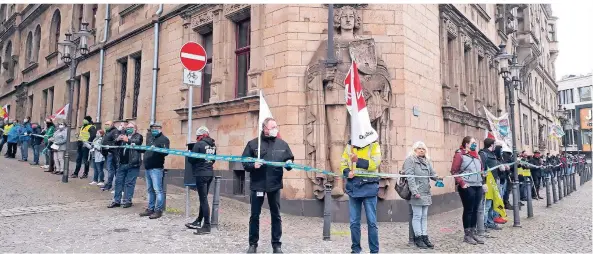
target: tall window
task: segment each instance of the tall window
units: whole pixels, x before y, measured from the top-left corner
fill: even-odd
[[[32,116],[33,105],[34,103],[33,98],[34,100],[34,96],[33,94],[28,97],[28,112],[27,116],[30,117]]]
[[[132,118],[136,118],[137,117],[139,98],[140,87],[141,71],[141,64],[142,60],[141,56],[137,56],[139,57],[134,58],[134,72],[133,97]]]
[[[537,123],[535,119],[533,119],[532,129],[533,129],[532,135],[533,141],[533,146],[536,147],[537,145],[538,132],[537,129]]]
[[[81,117],[79,116],[80,112],[80,104],[81,84],[81,78],[79,77],[75,82],[75,90],[73,90],[77,93],[74,96],[75,100],[75,108],[74,106],[75,113],[71,119],[72,120],[71,125],[72,126],[78,127],[78,124],[81,123],[77,120]],[[72,104],[71,107],[73,106]]]
[[[120,79],[121,77],[120,87],[119,116],[119,120],[123,120],[124,118],[124,109],[126,93],[127,79],[127,60],[120,62]]]
[[[29,64],[33,62],[32,60],[33,42],[33,36],[32,32],[29,32],[27,36],[26,43],[26,53],[25,57],[26,59],[25,66],[29,66]]]
[[[581,102],[591,101],[591,90],[592,86],[585,86],[587,87],[582,87],[578,88],[579,95],[580,99],[580,103]]]
[[[41,27],[42,26],[38,25],[37,26],[34,33],[33,40],[34,40],[33,45],[33,62],[38,62],[40,50],[41,36]]]
[[[43,111],[40,117],[40,118],[39,122],[42,123],[44,122],[44,118],[49,115],[48,112],[48,105],[48,89],[46,89],[42,91],[43,107]]]
[[[83,21],[84,5],[82,4],[77,4],[77,24],[78,30],[81,30]]]
[[[202,94],[201,99],[202,97],[202,103],[208,103],[210,99],[210,90],[211,86],[210,85],[212,74],[212,63],[213,41],[213,36],[212,32],[207,34],[203,35],[203,43],[206,51],[207,57],[207,63],[204,69],[203,74]]]
[[[49,99],[48,98],[49,108],[49,115],[53,114],[54,112],[54,87],[50,87],[48,91],[48,95]]]
[[[523,114],[523,123],[524,139],[525,145],[529,145],[530,141],[529,143],[530,138],[528,129],[529,131],[528,125],[529,123],[528,118],[526,114]]]
[[[56,52],[58,52],[58,44],[60,36],[61,16],[60,11],[56,10],[52,18],[50,30],[50,51],[51,53]]]
[[[247,92],[248,77],[247,74],[249,69],[250,57],[250,19],[246,19],[241,21],[236,24],[236,48],[235,52],[236,56],[236,67],[237,77],[236,96],[237,98],[241,97],[246,96]]]
[[[91,18],[90,29],[94,29],[96,28],[97,12],[98,8],[98,4],[93,4],[92,7],[92,13]]]
[[[82,75],[85,88],[84,93],[84,102],[83,113],[83,117],[87,115],[88,111],[89,101],[90,80],[90,74],[88,75]]]

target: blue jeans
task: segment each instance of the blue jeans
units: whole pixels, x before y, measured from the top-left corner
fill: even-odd
[[[122,204],[122,200],[124,204],[132,203],[132,200],[136,183],[137,178],[139,173],[139,167],[132,168],[127,165],[121,165],[117,170],[115,178],[115,187],[114,200],[113,202]],[[122,191],[124,192],[123,197],[123,201],[122,198]]]
[[[93,180],[93,181],[98,182],[104,182],[104,165],[105,161],[100,161],[102,162],[93,162],[94,173]]]
[[[350,227],[352,244],[351,249],[353,253],[360,253],[362,250],[360,243],[361,235],[361,208],[364,206],[366,218],[367,219],[369,248],[371,253],[379,253],[379,241],[376,211],[377,201],[377,197],[375,196],[371,197],[356,198],[350,197],[349,200]]]
[[[30,140],[24,140],[22,141],[21,142],[21,148],[20,146],[22,160],[27,161],[28,159],[28,147]]]
[[[37,144],[36,144],[32,145],[34,159],[33,157],[33,163],[35,164],[39,164],[40,148],[41,146]]]
[[[107,181],[105,182],[104,189],[111,189],[113,185],[115,174],[116,176],[116,159],[112,153],[109,153],[106,157],[106,162],[105,160],[107,171]]]
[[[158,168],[156,169],[148,169],[145,171],[145,175],[147,187],[148,201],[148,209],[154,211],[163,211],[164,202],[163,183],[163,174],[164,170]]]

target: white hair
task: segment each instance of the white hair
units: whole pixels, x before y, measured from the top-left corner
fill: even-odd
[[[428,159],[430,159],[428,155],[428,151],[427,147],[425,143],[421,141],[418,141],[414,143],[410,152],[408,155],[409,156],[416,156],[416,154],[415,150],[419,148],[424,148],[426,151],[426,155],[424,156]]]

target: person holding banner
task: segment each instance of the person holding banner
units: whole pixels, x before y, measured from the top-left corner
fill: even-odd
[[[265,195],[267,195],[271,218],[272,243],[273,253],[282,253],[281,246],[282,226],[280,210],[280,192],[283,187],[283,167],[262,164],[261,162],[242,162],[245,171],[250,172],[251,185],[250,185],[251,213],[249,223],[249,247],[247,253],[256,253],[259,239],[259,225],[261,210]],[[248,142],[241,156],[261,159],[272,162],[285,162],[284,168],[287,170],[293,169],[288,165],[295,159],[288,144],[283,140],[277,137],[279,130],[276,122],[273,118],[269,117],[263,120],[261,127],[262,130],[259,137]]]

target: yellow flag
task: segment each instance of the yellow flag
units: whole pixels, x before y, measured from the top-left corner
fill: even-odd
[[[502,218],[506,218],[506,211],[504,207],[504,202],[499,192],[498,187],[494,178],[491,171],[490,170],[487,174],[486,179],[486,183],[488,188],[488,192],[484,195],[487,200],[492,200],[492,204],[493,210],[497,212]]]

